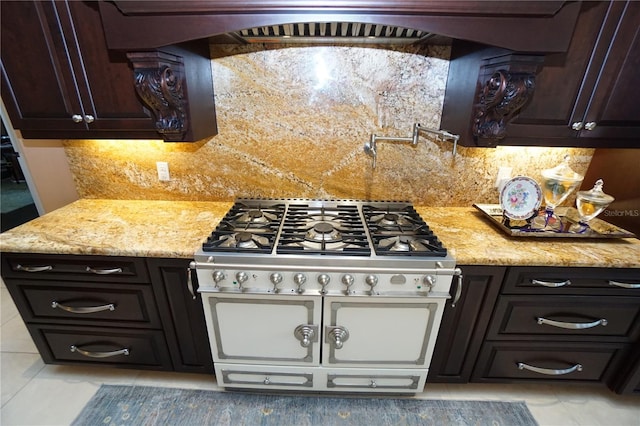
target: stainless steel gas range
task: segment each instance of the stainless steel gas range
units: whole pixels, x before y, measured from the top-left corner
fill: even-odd
[[[240,388],[319,391],[411,393],[420,392],[424,386],[446,299],[454,276],[462,278],[453,258],[409,202],[287,199],[239,199],[196,253],[195,262],[218,384],[226,388]]]

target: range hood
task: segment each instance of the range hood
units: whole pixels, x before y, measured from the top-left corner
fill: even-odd
[[[395,26],[367,23],[337,22],[323,22],[321,23],[294,23],[250,28],[226,34],[238,41],[246,43],[279,43],[288,44],[292,43],[319,44],[335,43],[340,44],[408,44],[430,40],[434,43],[442,44],[444,38],[428,32]],[[211,42],[217,42],[214,37]]]

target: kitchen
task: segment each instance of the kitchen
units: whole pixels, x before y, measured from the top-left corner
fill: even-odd
[[[469,207],[475,203],[496,203],[498,194],[494,184],[499,166],[512,166],[512,174],[538,177],[541,170],[555,166],[565,154],[570,154],[572,168],[582,174],[586,173],[594,153],[594,148],[509,147],[485,148],[458,147],[454,157],[452,143],[424,136],[417,146],[383,142],[379,144],[376,168],[372,168],[372,159],[364,153],[363,146],[371,134],[407,136],[415,122],[439,129],[448,77],[450,46],[429,44],[425,47],[377,48],[346,46],[310,46],[263,50],[260,45],[234,46],[211,44],[218,136],[193,143],[167,143],[156,140],[62,140],[62,145],[79,198],[85,200],[156,200],[176,202],[160,204],[165,211],[152,214],[161,216],[181,205],[177,202],[227,202],[216,215],[204,214],[196,230],[166,231],[169,239],[182,238],[193,247],[190,254],[184,254],[183,243],[168,241],[166,251],[187,258],[209,233],[234,199],[239,197],[284,198],[295,197],[331,199],[409,199],[417,206],[450,207]],[[157,161],[168,162],[170,181],[159,181],[156,169]],[[459,257],[464,248],[447,242],[445,229],[437,229],[437,234]],[[527,264],[520,242],[515,265]],[[161,250],[144,247],[142,256],[155,256]],[[124,223],[109,230],[127,232]],[[430,224],[435,211],[422,216]],[[92,244],[88,238],[83,244]],[[536,241],[536,250],[542,250]]]

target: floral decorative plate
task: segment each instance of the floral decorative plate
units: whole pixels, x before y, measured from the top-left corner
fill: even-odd
[[[540,187],[536,181],[526,176],[517,176],[507,181],[500,194],[500,204],[506,217],[516,220],[523,220],[532,217],[538,210],[541,204],[542,198],[542,192]]]

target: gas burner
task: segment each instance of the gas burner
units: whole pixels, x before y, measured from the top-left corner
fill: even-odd
[[[257,223],[265,224],[279,219],[276,215],[266,212],[261,209],[252,209],[247,211],[239,213],[237,217],[232,219],[232,222],[245,224],[246,223],[256,224]]]
[[[337,230],[335,225],[330,222],[318,222],[306,231],[305,240],[313,242],[338,242],[342,240],[342,234]]]
[[[439,255],[444,250],[440,242],[434,237],[401,235],[397,236],[389,237],[379,239],[376,248],[376,254],[387,254],[399,252],[403,252],[420,254]],[[443,257],[446,253],[446,249],[442,255]]]
[[[281,253],[297,253],[297,249],[306,250],[316,252],[341,252],[350,249],[360,250],[363,248],[359,245],[353,244],[348,244],[348,243],[339,241],[335,242],[317,242],[306,240],[285,244],[281,250],[278,251]],[[287,248],[294,249],[292,250],[287,251]]]
[[[268,238],[248,232],[239,232],[221,237],[221,242],[219,247],[252,248],[259,248],[268,247],[270,243]]]
[[[384,228],[399,229],[406,227],[411,228],[418,225],[415,220],[413,220],[409,217],[403,214],[395,213],[385,213],[377,215],[371,216],[369,220],[374,223]]]

